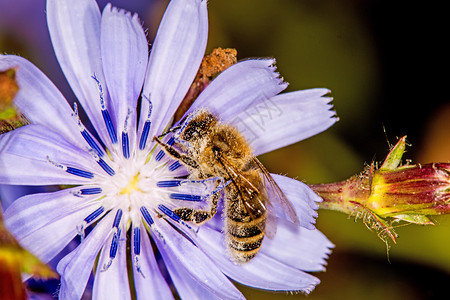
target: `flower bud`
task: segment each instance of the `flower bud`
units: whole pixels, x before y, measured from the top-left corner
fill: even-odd
[[[402,156],[405,150],[405,138],[403,136],[391,150],[381,167],[377,169],[373,164],[359,175],[354,176],[344,181],[335,183],[313,185],[309,186],[324,199],[321,208],[340,211],[357,217],[362,216],[371,223],[371,226],[381,230],[385,233],[395,242],[395,234],[392,230],[392,221],[403,221],[423,225],[435,225],[427,216],[450,213],[450,163],[433,163],[422,165],[400,165]]]
[[[19,89],[16,79],[16,72],[17,68],[13,68],[6,70],[0,70],[0,134],[8,132],[26,124],[26,120],[24,118],[18,110],[14,105],[13,100]]]

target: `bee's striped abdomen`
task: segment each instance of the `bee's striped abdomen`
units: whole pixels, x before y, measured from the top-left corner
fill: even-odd
[[[243,207],[241,197],[234,187],[230,186],[227,192],[226,209],[226,218],[225,223],[227,243],[228,249],[234,260],[240,263],[245,263],[254,257],[260,249],[264,236],[264,229],[267,213],[265,212],[258,216],[253,216],[253,220]]]

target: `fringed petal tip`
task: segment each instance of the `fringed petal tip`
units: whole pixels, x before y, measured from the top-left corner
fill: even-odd
[[[336,113],[332,110],[333,106],[329,103],[332,99],[329,97],[322,97],[330,92],[329,89],[314,89],[297,91],[279,94],[265,99],[257,110],[249,110],[238,112],[229,121],[238,128],[244,128],[243,134],[247,139],[254,150],[254,155],[259,155],[300,141],[322,132],[334,124],[337,120]],[[264,120],[261,116],[263,111],[265,114]]]
[[[259,113],[266,113],[259,111],[271,106],[271,98],[285,89],[287,85],[276,71],[275,63],[275,59],[247,59],[234,64],[217,76],[198,97],[186,114],[192,113],[196,109],[207,107],[209,111],[220,116],[221,121],[229,123],[233,125],[239,130],[244,132],[246,124],[241,122]],[[246,137],[249,142],[252,137]],[[253,119],[248,121],[252,123]]]
[[[339,121],[339,117],[337,115],[336,111],[334,110],[334,106],[332,103],[334,99],[335,98],[328,95],[332,93],[332,91],[326,88],[316,88],[314,89],[310,89],[311,92],[316,93],[318,93],[314,95],[322,100],[324,104],[329,104],[325,106],[328,108],[330,119],[334,121],[334,123],[338,121]]]
[[[289,86],[289,83],[285,81],[284,77],[277,71],[276,60],[275,58],[269,57],[267,58],[250,58],[242,60],[241,62],[256,60],[257,61],[265,62],[265,66],[268,70],[272,72],[273,79],[278,81],[278,84],[282,87],[281,91],[285,89]]]
[[[339,119],[332,103],[334,99],[335,98],[329,95],[333,92],[329,89],[325,88],[314,88],[310,89],[298,91],[296,91],[302,94],[302,98],[309,102],[315,101],[319,101],[320,103],[325,104],[325,107],[328,108],[328,114],[331,119],[335,120],[335,122],[339,121]]]
[[[103,14],[108,13],[118,15],[125,16],[129,18],[134,22],[136,22],[140,24],[142,24],[142,23],[137,13],[131,13],[131,12],[124,9],[118,8],[114,6],[110,3],[109,3],[104,7],[102,15]]]
[[[192,84],[200,66],[206,48],[208,32],[208,18],[206,1],[198,1],[172,0],[169,4],[160,24],[151,49],[145,82],[142,91],[144,95],[151,95],[152,115],[152,124],[151,135],[160,134],[168,124]],[[141,116],[139,127],[141,132],[147,119],[149,108],[149,101],[142,101]]]
[[[311,293],[320,282],[320,280],[318,279],[316,280],[318,281],[310,285],[299,291],[297,291],[291,292],[294,294],[305,294],[307,295]]]
[[[335,246],[332,242],[327,239],[326,240],[322,254],[320,258],[318,258],[320,263],[321,267],[314,270],[312,271],[317,272],[325,272],[328,264],[328,260]]]
[[[316,219],[318,216],[317,210],[319,207],[317,203],[323,200],[315,193],[307,185],[300,181],[293,179],[280,175],[275,174],[271,174],[273,178],[291,203],[299,217],[299,224],[300,226],[310,230],[314,230],[315,228]],[[286,218],[282,213],[277,211],[278,216]]]

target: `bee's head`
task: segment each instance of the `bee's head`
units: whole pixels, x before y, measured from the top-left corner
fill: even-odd
[[[217,118],[207,110],[203,109],[196,112],[194,112],[192,116],[188,116],[187,123],[180,136],[183,140],[187,141],[191,141],[199,138],[205,136],[208,132],[217,122]]]

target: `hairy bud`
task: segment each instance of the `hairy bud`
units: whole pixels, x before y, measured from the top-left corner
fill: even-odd
[[[360,174],[341,182],[326,184],[311,185],[310,187],[324,199],[321,208],[335,210],[359,217],[363,217],[367,225],[379,231],[380,236],[384,239],[387,235],[395,242],[396,235],[391,224],[399,221],[423,225],[435,225],[427,216],[450,213],[450,163],[435,163],[420,165],[401,165],[401,159],[405,150],[405,138],[403,136],[391,150],[381,167],[377,168],[373,164]]]

